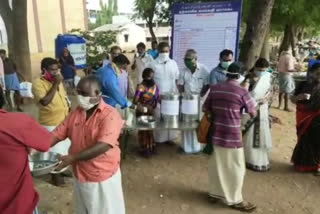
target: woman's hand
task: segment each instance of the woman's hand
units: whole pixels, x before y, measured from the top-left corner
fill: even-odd
[[[136,110],[141,113],[148,113],[148,107],[144,106],[141,104],[137,104]]]
[[[211,121],[212,120],[212,116],[211,113],[207,113],[209,112],[205,113],[206,116],[208,121]]]
[[[302,94],[297,95],[297,99],[300,101],[305,100],[309,100],[311,96],[312,95],[304,93]]]

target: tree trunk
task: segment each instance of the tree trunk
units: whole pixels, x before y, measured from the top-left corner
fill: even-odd
[[[304,28],[300,28],[302,29],[299,29],[297,36],[298,41],[301,42],[304,38]]]
[[[291,32],[292,24],[286,24],[285,27],[284,34],[280,47],[279,52],[279,54],[280,56],[281,52],[289,49],[291,44]]]
[[[150,34],[151,35],[152,41],[157,41],[157,39],[155,33],[153,29],[153,22],[151,21],[150,23],[150,21],[147,23]]]
[[[292,54],[295,58],[297,54],[296,53],[296,33],[297,29],[292,25],[290,31],[290,41],[292,50]]]
[[[255,1],[250,11],[247,23],[247,27],[242,44],[241,49],[239,60],[243,62],[248,69],[254,66],[255,62],[260,55],[263,44],[265,37],[266,32],[270,23],[272,11],[274,4],[275,0],[261,0]]]
[[[27,18],[27,0],[13,0],[12,18],[13,41],[13,51],[12,55],[13,59],[16,64],[17,68],[17,72],[20,74],[20,78],[23,80],[32,81],[31,64],[28,35]]]
[[[263,45],[260,56],[262,58],[268,59],[266,60],[270,61],[270,44],[269,40],[270,36],[270,27],[268,27],[268,29],[265,35],[265,37]]]

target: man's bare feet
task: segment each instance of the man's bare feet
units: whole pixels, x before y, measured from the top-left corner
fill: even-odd
[[[292,112],[294,111],[289,108],[285,108],[284,111],[291,112]]]

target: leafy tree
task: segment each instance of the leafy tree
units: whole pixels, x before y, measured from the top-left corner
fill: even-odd
[[[244,63],[247,68],[253,67],[255,62],[260,56],[261,52],[265,39],[267,33],[270,26],[271,16],[275,0],[258,0],[260,1],[251,2],[252,4],[246,22],[247,25],[246,30],[241,46],[241,50],[239,60]]]
[[[304,32],[310,33],[313,32],[317,32],[320,28],[318,24],[320,21],[320,15],[319,11],[320,9],[320,5],[318,0],[297,0],[293,1],[287,0],[277,0],[274,9],[272,19],[272,31],[278,31],[283,32],[283,39],[280,48],[280,52],[285,49],[289,48],[291,46],[294,50],[297,39],[302,39]]]
[[[79,29],[74,29],[69,32],[72,33],[77,34],[82,36],[86,41],[87,60],[87,64],[89,68],[92,68],[105,58],[107,53],[110,46],[116,42],[116,36],[118,32],[116,31],[106,31],[108,32],[101,31],[97,32],[87,31],[83,31]]]
[[[31,81],[31,63],[30,56],[28,35],[27,18],[27,0],[12,0],[12,8],[10,7],[9,0],[0,0],[0,14],[5,24],[8,40],[9,57],[16,63],[19,76],[22,80],[26,80]]]
[[[103,0],[100,0],[100,4],[101,10],[98,14],[98,16],[95,24],[91,24],[89,25],[89,29],[94,29],[100,26],[107,24],[111,24],[112,22],[112,18],[113,16],[118,14],[118,4],[117,0],[108,0],[108,4],[104,3]]]
[[[156,36],[153,29],[154,25],[155,17],[160,17],[162,13],[163,10],[164,12],[165,5],[162,4],[166,2],[163,0],[135,0],[134,5],[134,12],[133,19],[140,18],[144,19],[147,23],[148,28],[150,33],[152,37],[152,41],[156,41]]]

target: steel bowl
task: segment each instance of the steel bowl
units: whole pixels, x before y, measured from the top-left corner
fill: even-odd
[[[157,121],[154,116],[141,116],[137,118],[138,123],[145,125],[151,125],[149,126],[155,125]]]
[[[58,159],[61,155],[57,153],[51,152],[47,152],[43,153],[39,152],[28,156],[29,162],[29,167],[32,175],[35,176],[39,176],[47,174],[48,174],[55,169],[54,168],[58,165],[59,161]]]

